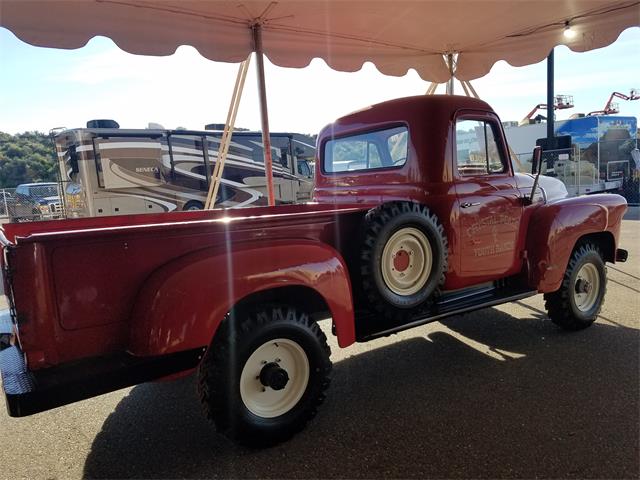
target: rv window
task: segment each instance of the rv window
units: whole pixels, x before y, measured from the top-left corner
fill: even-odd
[[[310,178],[312,176],[311,171],[311,170],[307,161],[305,160],[298,160],[297,162],[298,170],[298,174],[302,176]]]
[[[69,148],[69,162],[72,174],[76,174],[79,173],[78,156],[77,152],[76,151],[76,145],[71,145]]]

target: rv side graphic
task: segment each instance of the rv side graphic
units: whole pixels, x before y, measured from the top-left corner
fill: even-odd
[[[222,136],[221,131],[204,131],[106,128],[81,128],[62,131],[54,137],[64,189],[65,209],[68,217],[79,217],[194,210],[203,208]],[[252,205],[266,205],[266,187],[261,132],[234,132],[215,206],[237,208]],[[310,200],[313,178],[308,159],[313,157],[314,148],[287,133],[271,133],[275,195],[277,203],[298,203]]]

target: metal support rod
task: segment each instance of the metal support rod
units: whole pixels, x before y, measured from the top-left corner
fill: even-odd
[[[214,207],[228,151],[243,90],[245,81],[249,66],[251,54],[247,59],[240,64],[224,130],[221,139],[216,162],[209,186],[207,197],[204,208],[209,209],[215,208]],[[208,148],[206,141],[203,141],[204,148]]]
[[[425,94],[428,95],[433,95],[435,92],[438,86],[438,84],[434,82],[431,82]]]
[[[552,143],[552,139],[554,136],[554,50],[552,49],[547,58],[547,149],[553,149]]]
[[[447,61],[447,65],[449,69],[450,74],[450,78],[447,83],[446,90],[447,95],[454,95],[454,81],[455,73],[453,53],[449,53],[446,57]]]
[[[464,81],[462,81],[460,82],[464,92],[467,97],[470,97],[471,95],[468,89],[467,90],[466,82]]]
[[[473,97],[477,99],[481,99],[480,98],[477,92],[469,81],[465,81],[466,84],[471,92]]]
[[[261,25],[257,24],[252,27],[254,46],[254,50],[256,54],[257,76],[260,105],[263,147],[264,151],[265,174],[267,186],[268,203],[271,207],[275,204],[273,178],[272,157],[268,116],[268,110],[266,94],[266,89],[264,69],[264,59],[262,41],[262,32]]]

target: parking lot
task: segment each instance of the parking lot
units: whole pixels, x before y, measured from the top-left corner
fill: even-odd
[[[578,333],[561,332],[546,317],[541,296],[436,323],[341,351],[333,341],[334,379],[324,406],[309,427],[291,441],[260,452],[237,447],[215,433],[201,414],[192,377],[173,382],[141,385],[26,418],[14,419],[0,412],[0,478],[156,477],[331,478],[469,478],[473,477],[636,478],[640,475],[640,376],[640,207],[631,208],[624,221],[621,247],[629,249],[630,261],[609,267],[608,293],[601,317],[593,327]]]

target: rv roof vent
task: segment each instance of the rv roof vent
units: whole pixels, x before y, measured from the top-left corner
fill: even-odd
[[[213,123],[209,124],[206,124],[205,126],[205,130],[212,130],[216,131],[220,130],[220,131],[224,130],[226,125],[225,124],[217,123]]]
[[[147,128],[148,129],[164,130],[165,129],[164,126],[158,123],[153,122],[149,122]]]
[[[585,117],[585,114],[583,113],[574,113],[569,117],[570,119],[583,118]]]
[[[91,120],[87,122],[87,128],[100,128],[117,129],[121,126],[114,120],[110,119],[94,119],[96,120]]]

